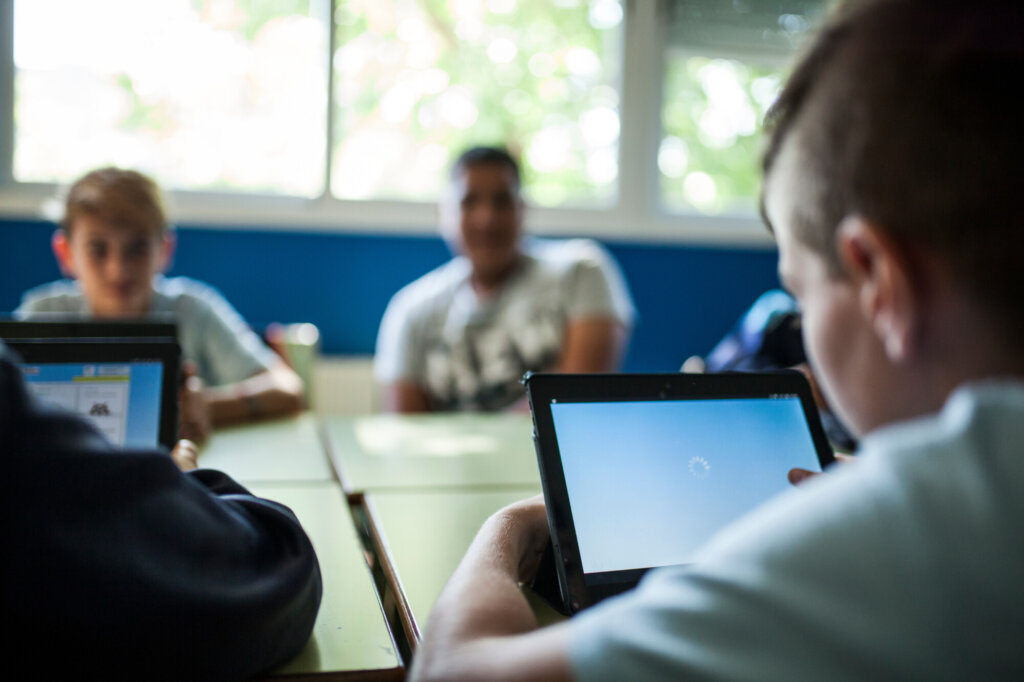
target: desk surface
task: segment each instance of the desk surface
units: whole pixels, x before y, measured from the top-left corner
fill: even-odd
[[[442,415],[381,415],[365,417],[325,417],[328,452],[347,493],[395,490],[466,489],[539,487],[540,483],[532,436],[532,424],[529,416],[520,414],[446,414]]]
[[[265,483],[251,486],[253,493],[285,504],[293,510],[310,537],[318,556],[323,580],[323,599],[310,641],[297,657],[277,671],[274,675],[302,675],[314,673],[333,673],[332,677],[375,679],[401,676],[400,663],[382,613],[371,577],[343,493],[336,483]]]
[[[414,643],[419,641],[422,628],[437,598],[483,523],[492,513],[511,503],[540,493],[540,486],[503,490],[477,491],[431,491],[423,492],[396,491],[368,493],[364,498],[371,526],[377,534],[378,552],[394,573],[397,591],[404,596],[411,622],[407,624],[409,639]],[[534,603],[535,612],[543,623],[561,618],[553,609]]]
[[[200,451],[198,462],[200,467],[218,469],[246,484],[264,482],[330,482],[334,480],[320,435],[316,417],[309,412],[296,417],[241,425],[216,430]]]

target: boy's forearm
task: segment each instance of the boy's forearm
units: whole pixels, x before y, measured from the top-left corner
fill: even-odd
[[[384,400],[384,412],[405,413],[421,413],[430,411],[430,401],[426,392],[418,385],[410,381],[398,381],[385,385],[383,390]]]
[[[511,634],[532,630],[537,626],[531,609],[520,591],[520,558],[524,542],[517,535],[518,530],[511,519],[498,515],[488,519],[436,603],[428,631],[461,641],[484,636]]]
[[[491,517],[484,525],[436,603],[429,621],[411,673],[411,680],[461,680],[568,679],[568,665],[565,650],[564,628],[558,627],[538,631],[535,617],[520,588],[520,581],[534,572],[544,537],[538,541],[537,510],[521,508],[512,512],[505,510]],[[539,528],[543,536],[543,506],[538,504],[541,516]]]
[[[570,320],[566,327],[556,371],[568,373],[605,372],[616,371],[620,366],[628,338],[628,329],[618,320],[612,317],[595,317]]]
[[[220,425],[254,420],[262,418],[298,413],[303,407],[302,382],[292,370],[282,364],[240,382],[223,386],[211,387],[205,389],[211,420],[214,425]]]

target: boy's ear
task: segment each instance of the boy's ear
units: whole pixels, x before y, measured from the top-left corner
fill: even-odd
[[[164,234],[160,248],[160,260],[159,269],[162,274],[169,270],[173,263],[173,258],[176,247],[176,239],[175,234],[172,230],[168,230]]]
[[[462,251],[461,244],[462,239],[457,206],[452,205],[452,199],[446,194],[452,190],[445,188],[445,193],[435,207],[435,214],[440,236],[452,255],[457,255]]]
[[[70,244],[67,233],[62,229],[58,228],[53,234],[51,238],[51,247],[54,253],[59,268],[63,276],[70,278],[75,278],[73,261]]]
[[[841,264],[857,289],[861,312],[871,325],[891,362],[898,363],[905,361],[915,350],[915,343],[922,316],[922,301],[916,286],[916,276],[910,261],[892,238],[873,224],[859,216],[853,215],[844,219],[837,230],[836,246]]]

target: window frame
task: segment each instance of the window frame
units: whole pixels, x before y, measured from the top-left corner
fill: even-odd
[[[662,136],[661,111],[665,56],[669,48],[663,16],[667,9],[666,0],[624,0],[622,80],[620,84],[620,125],[617,199],[607,207],[589,208],[528,207],[527,225],[530,232],[537,235],[587,236],[616,241],[685,243],[769,247],[774,243],[756,213],[705,215],[695,212],[677,213],[662,207],[659,192],[658,152]],[[186,191],[167,191],[169,213],[176,224],[233,229],[294,230],[324,232],[390,234],[435,234],[437,229],[437,208],[432,202],[339,199],[330,195],[334,115],[327,115],[328,148],[325,157],[323,194],[313,199],[242,193]],[[58,185],[46,183],[20,183],[13,180],[14,100],[13,2],[3,2],[0,21],[0,220],[46,217],[46,208],[58,191]],[[334,107],[333,69],[327,68],[328,112]],[[327,13],[333,11],[333,0],[314,3]],[[328,20],[330,46],[334,44],[335,23]],[[642,78],[629,78],[629,74],[647,74]]]

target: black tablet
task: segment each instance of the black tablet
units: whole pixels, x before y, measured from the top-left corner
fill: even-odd
[[[23,377],[30,390],[39,398],[78,413],[96,425],[112,443],[121,447],[151,449],[160,444],[170,448],[176,441],[178,425],[178,399],[180,352],[176,339],[153,337],[126,339],[11,339],[4,342],[19,355]]]
[[[795,370],[769,373],[568,375],[532,374],[524,379],[533,416],[535,443],[548,516],[559,595],[564,612],[573,613],[630,588],[652,567],[691,564],[697,551],[718,530],[789,487],[787,473],[795,467],[819,471],[833,460],[806,378]]]
[[[140,318],[108,319],[100,320],[73,315],[72,314],[35,314],[26,319],[0,319],[0,339],[8,340],[19,339],[90,338],[177,337],[177,324],[171,315],[157,315]]]

